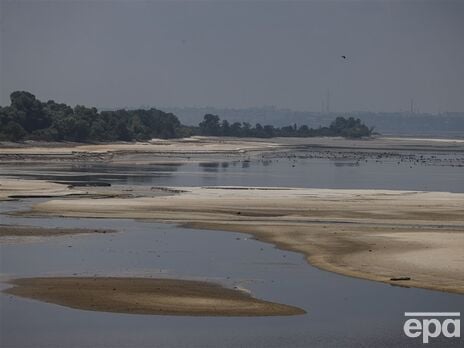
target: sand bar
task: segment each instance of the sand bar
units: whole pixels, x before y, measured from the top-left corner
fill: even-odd
[[[81,194],[84,192],[80,190],[72,190],[67,187],[67,185],[64,185],[42,180],[29,180],[9,178],[0,178],[0,201],[18,198],[37,197],[57,197],[75,194]]]
[[[187,191],[173,196],[126,199],[89,199],[53,200],[35,205],[30,213],[41,215],[52,215],[80,217],[137,218],[182,224],[191,227],[251,233],[259,239],[273,243],[281,248],[304,253],[310,263],[323,269],[357,277],[406,286],[412,286],[445,291],[464,293],[464,194],[455,193],[378,190],[352,190],[221,187],[181,188]],[[411,280],[397,281],[390,279],[406,277]]]
[[[198,136],[184,139],[156,139],[146,142],[128,142],[112,143],[90,144],[78,144],[56,143],[52,145],[47,143],[17,144],[13,146],[0,146],[0,155],[67,155],[88,153],[99,154],[121,152],[145,152],[169,154],[216,153],[220,154],[235,153],[242,153],[252,151],[264,151],[279,147],[277,142],[260,139],[248,139],[227,137],[223,138],[215,137],[202,137]]]
[[[30,180],[0,177],[0,201],[5,200],[14,200],[26,198],[52,198],[56,197],[69,198],[84,197],[98,199],[116,197],[121,198],[150,197],[172,195],[181,192],[180,190],[163,187],[153,186],[149,188],[138,185],[122,185],[100,186],[83,186],[73,185],[72,182],[65,183],[53,182],[45,180]]]
[[[257,299],[242,291],[229,289],[213,283],[185,280],[145,278],[125,278],[97,277],[92,278],[74,277],[58,277],[54,278],[27,278],[12,280],[8,283],[14,286],[3,291],[12,295],[29,298],[78,309],[120,313],[195,316],[272,316],[305,314],[305,311],[299,308]]]
[[[114,230],[104,229],[94,229],[72,228],[49,228],[30,226],[22,226],[0,225],[0,243],[2,243],[5,239],[1,237],[38,237],[61,236],[79,234],[89,234],[98,233],[103,234],[115,232]]]

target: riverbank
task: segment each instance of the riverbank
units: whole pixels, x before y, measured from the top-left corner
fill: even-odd
[[[191,160],[193,156],[239,156],[257,154],[278,149],[282,146],[277,142],[266,141],[261,139],[224,138],[212,137],[193,137],[182,139],[154,139],[148,142],[130,142],[93,144],[32,142],[23,144],[17,143],[8,143],[0,146],[0,160],[4,163],[26,162],[30,163],[51,162],[98,162],[127,163],[143,163],[160,161],[164,163],[173,163]]]

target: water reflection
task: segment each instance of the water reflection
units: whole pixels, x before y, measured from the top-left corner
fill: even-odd
[[[218,170],[220,163],[218,162],[202,162],[204,163],[199,163],[198,165],[203,171],[208,172],[218,172]]]

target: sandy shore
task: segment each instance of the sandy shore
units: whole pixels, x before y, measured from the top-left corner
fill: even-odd
[[[370,139],[350,139],[327,137],[301,138],[273,138],[269,139],[249,138],[217,137],[202,137],[198,136],[184,139],[171,139],[167,140],[157,139],[147,142],[88,144],[62,143],[14,143],[0,144],[0,164],[29,163],[93,162],[108,162],[125,164],[132,163],[142,164],[151,163],[178,163],[209,160],[225,161],[233,159],[254,156],[258,157],[265,154],[305,149],[310,151],[323,152],[329,149],[346,152],[353,151],[366,151],[376,153],[399,151],[427,151],[459,153],[464,153],[464,141],[452,139],[441,139],[437,141],[433,139],[403,138],[374,137]]]
[[[464,194],[453,193],[376,190],[328,190],[318,189],[250,188],[230,187],[226,188],[187,188],[188,192],[173,196],[126,199],[91,199],[53,200],[33,206],[32,214],[65,216],[151,219],[164,222],[177,223],[192,227],[251,233],[261,240],[273,243],[281,248],[304,253],[310,263],[320,268],[347,275],[406,286],[411,286],[460,293],[464,293],[464,262],[462,250],[464,250]],[[391,280],[402,277],[408,280]]]
[[[224,138],[195,136],[190,138],[165,140],[163,139],[154,139],[148,142],[114,143],[90,144],[75,144],[57,143],[53,146],[47,145],[40,145],[6,146],[0,147],[0,154],[64,154],[81,153],[85,152],[90,153],[103,153],[121,151],[138,151],[174,153],[180,153],[184,154],[188,153],[233,152],[241,152],[257,150],[264,150],[277,146],[277,142],[250,138],[245,139],[241,138],[223,137]]]
[[[57,197],[76,194],[82,194],[83,190],[71,190],[65,185],[50,182],[41,180],[28,180],[8,178],[0,178],[0,201],[19,198],[36,197]]]
[[[69,198],[83,197],[99,199],[115,197],[122,198],[147,197],[153,197],[173,195],[183,190],[172,189],[164,187],[153,186],[149,188],[137,185],[124,185],[98,186],[83,186],[75,185],[71,182],[65,183],[52,182],[45,180],[29,180],[0,177],[0,201],[5,200],[14,200],[28,198],[52,198],[56,197]]]
[[[184,280],[141,278],[93,278],[71,277],[58,277],[54,278],[26,278],[13,280],[8,282],[14,286],[3,291],[6,293],[79,309],[109,312],[139,314],[209,316],[272,316],[305,314],[304,310],[295,307],[259,300],[244,292],[225,288],[217,284],[197,281]]]
[[[147,142],[119,143],[87,144],[48,143],[28,144],[12,144],[0,146],[0,159],[4,164],[11,163],[40,163],[85,161],[90,162],[101,161],[117,163],[174,163],[192,160],[192,156],[208,157],[219,156],[223,159],[228,156],[243,156],[277,150],[283,146],[278,142],[259,139],[226,138],[210,137],[192,137],[184,139],[173,139],[167,140],[157,139]]]

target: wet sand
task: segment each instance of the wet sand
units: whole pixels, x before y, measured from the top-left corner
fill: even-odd
[[[78,309],[108,312],[137,314],[199,316],[275,316],[304,314],[306,312],[299,308],[257,299],[242,291],[225,288],[217,284],[197,281],[147,278],[109,278],[56,277],[52,278],[27,278],[12,280],[8,283],[14,286],[3,291],[6,293]]]
[[[65,183],[53,182],[45,180],[31,180],[8,178],[0,177],[0,201],[25,199],[26,198],[52,198],[56,197],[69,198],[84,197],[98,199],[117,197],[118,198],[150,197],[167,196],[182,192],[181,190],[155,186],[148,188],[135,185],[120,185],[98,186],[81,186],[75,185],[71,182]]]
[[[102,234],[116,232],[112,230],[100,229],[69,228],[46,228],[31,226],[20,226],[0,225],[0,245],[5,239],[1,237],[40,237],[59,236],[79,234],[87,234],[100,233]]]
[[[53,200],[36,205],[30,213],[38,215],[150,219],[164,222],[182,224],[190,227],[251,233],[258,239],[272,243],[283,249],[302,252],[311,264],[323,269],[351,276],[405,286],[411,286],[460,293],[464,293],[464,272],[462,251],[464,247],[464,194],[455,193],[376,190],[288,189],[281,188],[204,187],[200,188],[181,188],[189,191],[172,196],[125,199],[89,199]],[[402,277],[409,280],[392,280]]]
[[[28,180],[9,178],[0,178],[0,201],[22,198],[33,197],[56,197],[84,193],[80,190],[72,190],[65,185],[50,182],[42,180]]]

